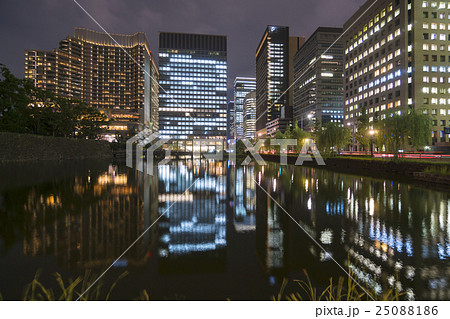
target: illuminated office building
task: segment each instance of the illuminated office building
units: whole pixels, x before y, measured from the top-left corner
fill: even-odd
[[[159,132],[162,137],[167,137],[189,147],[192,139],[205,138],[215,138],[226,139],[227,109],[227,36],[173,33],[160,32],[159,37],[159,51],[160,83],[163,90],[160,91],[160,123]]]
[[[271,132],[281,130],[278,123],[292,123],[292,115],[293,98],[292,91],[287,91],[290,86],[293,82],[293,58],[297,50],[302,46],[305,41],[304,37],[289,37],[289,27],[281,26],[274,26],[268,25],[256,51],[256,129],[259,136],[272,135],[266,127],[270,126],[274,127]]]
[[[73,36],[69,36],[59,43],[59,48],[51,51],[31,50],[25,50],[25,78],[33,80],[36,87],[53,92],[59,96],[82,100],[91,106],[104,111],[112,121],[109,127],[109,137],[113,137],[115,132],[134,130],[144,127],[151,127],[155,132],[158,128],[158,68],[150,50],[149,43],[144,33],[137,33],[133,35],[127,35],[111,34],[115,41],[107,34],[82,28],[75,28]]]
[[[294,94],[294,120],[303,130],[311,130],[314,126],[314,121],[317,120],[323,125],[330,122],[343,123],[343,66],[344,56],[342,41],[338,40],[342,33],[342,28],[329,28],[319,27],[296,54],[294,58],[294,78],[295,84],[293,88]]]
[[[227,140],[230,141],[231,139],[235,139],[235,119],[234,121],[235,115],[235,106],[234,101],[229,101],[227,107]]]
[[[244,131],[243,134],[244,138],[249,139],[256,139],[256,92],[255,91],[248,93],[245,97],[243,104],[243,127]]]
[[[236,139],[240,139],[244,138],[244,117],[243,112],[244,104],[244,100],[247,94],[251,92],[256,90],[256,79],[254,78],[236,77],[234,84],[234,90],[235,112],[235,126],[234,124],[236,135]]]
[[[345,23],[344,28],[349,30],[344,34],[345,54],[344,122],[350,127],[355,127],[358,119],[364,111],[368,115],[370,123],[384,119],[392,113],[400,114],[412,109],[429,114],[432,119],[432,144],[448,143],[448,137],[444,133],[444,128],[450,124],[450,69],[449,65],[450,61],[450,1],[440,1],[383,0],[375,3],[368,1]]]

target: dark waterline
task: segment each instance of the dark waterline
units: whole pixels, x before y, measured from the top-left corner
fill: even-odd
[[[105,275],[104,283],[112,283],[126,269],[130,274],[118,283],[112,298],[124,300],[136,299],[144,288],[153,300],[267,300],[278,291],[283,278],[303,279],[306,271],[317,286],[326,285],[330,277],[346,276],[334,263],[266,193],[274,199],[346,269],[350,269],[360,282],[379,292],[395,287],[405,294],[403,298],[424,300],[449,299],[450,211],[449,194],[386,180],[379,180],[331,172],[326,170],[270,164],[264,167],[237,167],[227,162],[175,161],[155,169],[151,177],[121,165],[101,162],[76,162],[4,165],[0,167],[0,289],[4,299],[21,299],[24,287],[40,268],[42,284],[51,287],[55,286],[53,274],[57,271],[67,278],[85,274],[87,269],[99,274],[160,216],[165,214],[124,257]]]

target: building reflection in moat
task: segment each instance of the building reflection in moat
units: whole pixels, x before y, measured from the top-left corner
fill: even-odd
[[[115,266],[119,267],[144,265],[151,254],[151,250],[156,247],[160,260],[160,271],[178,271],[199,270],[210,262],[214,263],[207,268],[224,265],[226,241],[226,169],[223,162],[182,161],[156,168],[152,176],[121,167],[110,165],[107,172],[78,176],[57,188],[33,187],[28,193],[24,207],[24,213],[29,217],[26,222],[23,249],[25,254],[30,256],[49,255],[56,257],[60,266],[70,268],[84,268],[105,267],[110,264],[153,223],[158,219],[157,224],[146,233]],[[196,257],[199,265],[195,266],[193,261]]]
[[[159,273],[225,272],[227,257],[227,247],[230,237],[245,233],[253,233],[256,240],[256,252],[268,281],[272,283],[285,277],[295,278],[305,269],[316,283],[326,283],[331,276],[344,276],[333,262],[256,184],[255,179],[312,236],[345,268],[349,268],[358,280],[379,292],[394,288],[405,294],[406,299],[450,299],[450,245],[449,230],[450,199],[447,193],[416,188],[408,185],[300,167],[281,167],[277,165],[237,167],[228,162],[210,162],[203,160],[183,160],[155,168],[153,177],[123,167],[111,165],[107,171],[80,175],[57,185],[32,187],[27,193],[23,209],[27,217],[24,226],[24,253],[29,256],[50,255],[56,257],[61,266],[69,268],[104,268],[116,258],[159,217],[158,221],[116,266],[144,266],[153,252],[158,258]]]
[[[291,214],[295,220],[319,242],[344,267],[350,269],[356,278],[379,293],[391,289],[397,289],[407,299],[450,299],[450,249],[449,230],[450,199],[447,193],[416,188],[390,181],[382,181],[305,168],[283,167],[271,164],[256,171],[255,179],[260,181],[265,190]],[[330,257],[315,245],[266,194],[262,189],[257,190],[257,226],[258,250],[264,261],[268,273],[286,276],[304,267],[317,282],[326,282],[330,276],[343,274],[336,270]]]
[[[113,262],[150,224],[156,217],[157,202],[150,199],[158,196],[158,187],[156,176],[131,174],[127,175],[125,169],[121,170],[116,166],[110,165],[107,172],[101,173],[90,173],[78,176],[64,184],[57,187],[35,187],[29,192],[24,208],[25,215],[29,217],[27,220],[23,248],[25,254],[30,256],[47,255],[53,255],[61,266],[85,268],[102,267]],[[132,247],[125,259],[119,261],[115,266],[141,265],[146,262],[148,249],[157,237],[154,231],[145,234],[142,240]]]
[[[172,165],[167,165],[158,167],[159,185],[159,202],[158,213],[161,217],[157,225],[159,232],[159,251],[160,263],[159,272],[214,271],[223,271],[225,264],[227,239],[226,226],[226,169],[223,162],[210,162],[195,160],[186,162],[180,161]]]

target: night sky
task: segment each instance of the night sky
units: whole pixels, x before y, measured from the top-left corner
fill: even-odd
[[[212,34],[228,35],[228,62],[229,90],[236,76],[255,76],[255,51],[265,29],[268,24],[289,26],[291,35],[309,37],[319,26],[340,27],[366,0],[198,0],[76,0],[110,33],[132,34],[136,32],[145,32],[149,40],[151,48],[157,57],[158,45],[158,31]],[[60,40],[73,33],[73,27],[83,27],[101,31],[97,25],[79,8],[73,0],[0,0],[0,62],[8,66],[16,76],[24,77],[24,49],[37,49],[50,50],[57,47]]]

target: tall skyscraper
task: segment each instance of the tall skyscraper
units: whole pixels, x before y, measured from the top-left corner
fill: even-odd
[[[294,93],[294,122],[298,122],[299,126],[305,130],[312,130],[314,126],[314,120],[318,120],[323,125],[329,122],[343,123],[343,75],[344,53],[342,41],[338,40],[343,31],[342,28],[329,28],[319,27],[296,54],[294,58],[294,78],[295,84],[292,89]]]
[[[370,123],[386,118],[391,112],[402,113],[412,109],[429,114],[432,118],[432,144],[448,142],[448,137],[444,133],[444,128],[450,124],[450,66],[450,34],[450,2],[444,1],[380,0],[373,5],[373,1],[368,1],[344,24],[344,29],[349,29],[344,35],[345,51],[345,85],[344,120],[347,125],[354,128],[359,118],[364,110],[368,115]]]
[[[33,80],[35,86],[55,93],[60,96],[82,100],[91,106],[104,110],[112,121],[107,138],[113,138],[115,132],[124,132],[146,126],[156,131],[158,127],[158,68],[150,50],[150,45],[144,33],[137,33],[133,35],[123,35],[113,34],[114,41],[107,34],[86,29],[75,28],[74,36],[70,36],[60,42],[59,48],[51,51],[31,50],[25,50],[25,78]]]
[[[256,78],[236,77],[234,84],[234,90],[235,112],[235,126],[234,124],[236,135],[236,139],[240,139],[244,138],[244,129],[243,108],[244,100],[247,94],[251,92],[256,90]]]
[[[288,90],[289,98],[289,107],[287,110],[288,114],[287,115],[292,121],[293,119],[294,94],[294,86],[293,88],[294,80],[294,59],[296,54],[303,46],[306,42],[306,37],[300,37],[290,36],[289,39],[289,85],[290,89]]]
[[[193,139],[204,138],[220,138],[225,139],[226,135],[227,113],[227,36],[174,33],[160,32],[159,37],[159,50],[160,84],[164,90],[160,90],[160,135],[179,142],[180,146],[190,148]]]
[[[233,139],[235,139],[235,126],[234,128],[235,122],[235,106],[234,101],[229,101],[227,107],[227,141],[229,141]]]
[[[304,37],[289,37],[289,27],[268,25],[256,51],[256,128],[258,136],[273,135],[279,130],[284,130],[287,125],[292,122],[292,93],[286,91],[292,83],[293,76],[292,67],[292,62],[295,52],[304,42]]]
[[[243,120],[244,138],[249,139],[255,139],[256,135],[256,92],[254,91],[247,94],[244,100],[243,105]]]

